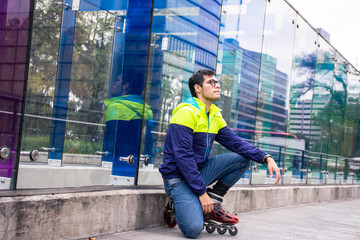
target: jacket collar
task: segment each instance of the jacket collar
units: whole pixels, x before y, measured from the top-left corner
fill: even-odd
[[[192,105],[199,109],[201,111],[205,111],[206,113],[206,107],[204,103],[202,101],[195,97],[191,97],[193,98],[190,98],[185,102]],[[216,113],[222,110],[214,104],[213,103],[210,107],[210,114]]]

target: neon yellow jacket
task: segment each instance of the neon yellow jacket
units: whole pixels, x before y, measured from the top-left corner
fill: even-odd
[[[250,160],[261,162],[266,154],[266,153],[237,136],[227,125],[221,114],[221,109],[215,105],[211,105],[209,113],[206,112],[205,104],[196,98],[191,98],[184,103],[179,104],[174,110],[167,133],[164,145],[164,154],[163,163],[159,169],[164,179],[179,178],[185,179],[194,193],[201,195],[206,191],[206,187],[200,175],[200,170],[205,164],[209,156],[212,145],[215,140],[231,151],[235,152],[242,155]]]
[[[152,119],[153,114],[149,105],[145,103],[145,112],[144,109],[144,104],[141,97],[137,95],[126,95],[124,96],[116,97],[109,99],[105,100],[105,104],[107,108],[105,121],[116,120],[121,120],[128,121],[138,119],[142,119],[144,110],[144,120]]]

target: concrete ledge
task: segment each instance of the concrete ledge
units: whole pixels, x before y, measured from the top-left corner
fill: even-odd
[[[74,165],[65,165],[60,167],[54,166],[34,164],[27,164],[21,163],[18,172],[19,170],[17,181],[17,189],[49,188],[83,187],[86,186],[95,186],[112,185],[110,180],[111,178],[111,173],[112,169],[98,166]],[[162,177],[159,170],[150,166],[144,167],[144,166],[139,169],[138,185],[162,185],[163,183]]]
[[[163,209],[166,202],[166,197],[162,189],[124,189],[119,190],[36,195],[28,196],[14,196],[0,197],[0,239],[76,239],[109,234],[164,224],[163,219]],[[255,211],[273,208],[291,206],[316,202],[353,199],[360,199],[360,185],[329,185],[325,186],[305,186],[265,187],[247,186],[235,187],[228,193],[224,203],[230,212],[242,212]]]
[[[0,239],[76,239],[108,234],[163,224],[161,209],[165,206],[166,197],[163,190],[114,190],[112,191],[76,193],[66,194],[8,197],[4,197],[0,198]]]
[[[235,213],[264,210],[272,208],[285,207],[328,201],[354,199],[360,199],[360,185],[326,185],[304,186],[294,186],[272,187],[233,187],[224,200],[224,204],[229,212]]]

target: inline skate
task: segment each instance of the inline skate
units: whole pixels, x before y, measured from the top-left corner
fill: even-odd
[[[206,230],[209,233],[213,233],[216,229],[219,234],[225,234],[228,229],[230,235],[234,236],[238,234],[238,229],[233,225],[239,222],[239,219],[225,211],[221,206],[221,204],[214,204],[214,209],[211,213],[204,216],[204,226]]]
[[[169,199],[168,202],[165,207],[164,214],[164,220],[165,222],[168,227],[173,228],[177,225],[176,216],[175,212],[174,205],[171,199]]]

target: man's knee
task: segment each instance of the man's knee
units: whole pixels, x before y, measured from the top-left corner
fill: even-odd
[[[199,222],[197,223],[192,223],[191,226],[187,226],[186,230],[184,232],[183,230],[183,234],[186,236],[184,237],[190,238],[194,238],[198,237],[201,233],[203,229],[203,224]]]

